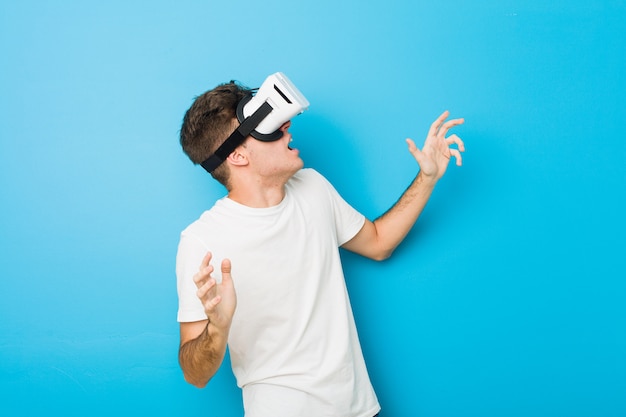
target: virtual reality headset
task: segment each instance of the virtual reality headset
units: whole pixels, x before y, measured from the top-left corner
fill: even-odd
[[[292,118],[308,109],[309,103],[305,97],[283,73],[278,72],[267,77],[255,95],[250,94],[243,98],[238,104],[236,112],[240,125],[208,159],[201,163],[202,167],[210,173],[215,169],[250,135],[258,140],[268,142],[280,139],[284,133],[279,128]]]

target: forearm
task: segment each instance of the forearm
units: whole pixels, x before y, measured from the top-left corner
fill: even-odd
[[[452,127],[463,123],[464,119],[457,119],[444,122],[449,114],[446,110],[432,125],[422,150],[418,149],[412,139],[407,139],[409,150],[419,164],[420,170],[418,175],[392,208],[373,222],[366,220],[360,231],[349,241],[343,244],[344,248],[375,260],[383,260],[389,257],[410,231],[425,207],[434,189],[436,182],[444,175],[451,157],[455,158],[459,167],[462,163],[461,153],[464,149],[464,144],[458,136],[454,135],[446,138],[447,131]],[[450,149],[453,144],[457,145],[459,149]]]
[[[189,340],[181,345],[179,349],[179,362],[186,381],[199,388],[203,388],[215,374],[219,368],[225,356],[227,341],[227,332],[220,331],[209,323],[201,334],[194,339]]]
[[[343,244],[344,248],[372,259],[380,261],[388,258],[409,232],[423,210],[433,191],[436,181],[420,173],[398,200],[388,211],[373,222],[366,220],[361,230],[349,241]]]
[[[407,235],[419,217],[426,205],[435,187],[436,181],[425,176],[420,173],[417,176],[397,201],[388,211],[373,222],[376,230],[379,249],[385,253],[384,257],[388,257]]]

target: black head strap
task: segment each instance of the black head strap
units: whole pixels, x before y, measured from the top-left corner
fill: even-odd
[[[279,139],[283,136],[283,132],[279,129],[273,132],[265,134],[261,133],[256,130],[251,131],[249,134],[256,139],[262,141],[267,142],[274,141]],[[244,114],[244,108],[249,101],[253,98],[253,94],[247,94],[239,103],[236,110],[236,116],[241,124],[245,119]]]
[[[210,173],[220,165],[250,134],[258,125],[273,109],[271,105],[267,102],[264,102],[255,112],[243,121],[240,125],[209,158],[201,163],[201,166]]]

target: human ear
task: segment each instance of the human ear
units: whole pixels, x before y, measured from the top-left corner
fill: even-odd
[[[237,166],[244,166],[248,164],[249,162],[246,154],[241,148],[243,147],[239,146],[227,157],[227,161],[231,164]]]

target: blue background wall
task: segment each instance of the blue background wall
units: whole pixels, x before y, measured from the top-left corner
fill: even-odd
[[[25,0],[0,4],[0,259],[0,415],[154,415],[242,416],[239,395],[229,368],[224,367],[205,391],[186,385],[178,368],[174,258],[179,232],[224,191],[183,155],[176,140],[182,117],[195,95],[232,78],[257,87],[270,72],[284,71],[312,102],[310,110],[295,120],[292,130],[306,164],[324,173],[353,205],[372,218],[391,206],[417,172],[403,139],[411,137],[421,144],[431,122],[446,108],[467,124],[455,130],[468,144],[463,168],[451,167],[413,231],[391,260],[380,264],[344,253],[346,273],[368,365],[386,416],[626,416],[626,256],[625,185],[626,1],[581,1],[339,1],[113,1],[101,2]]]

